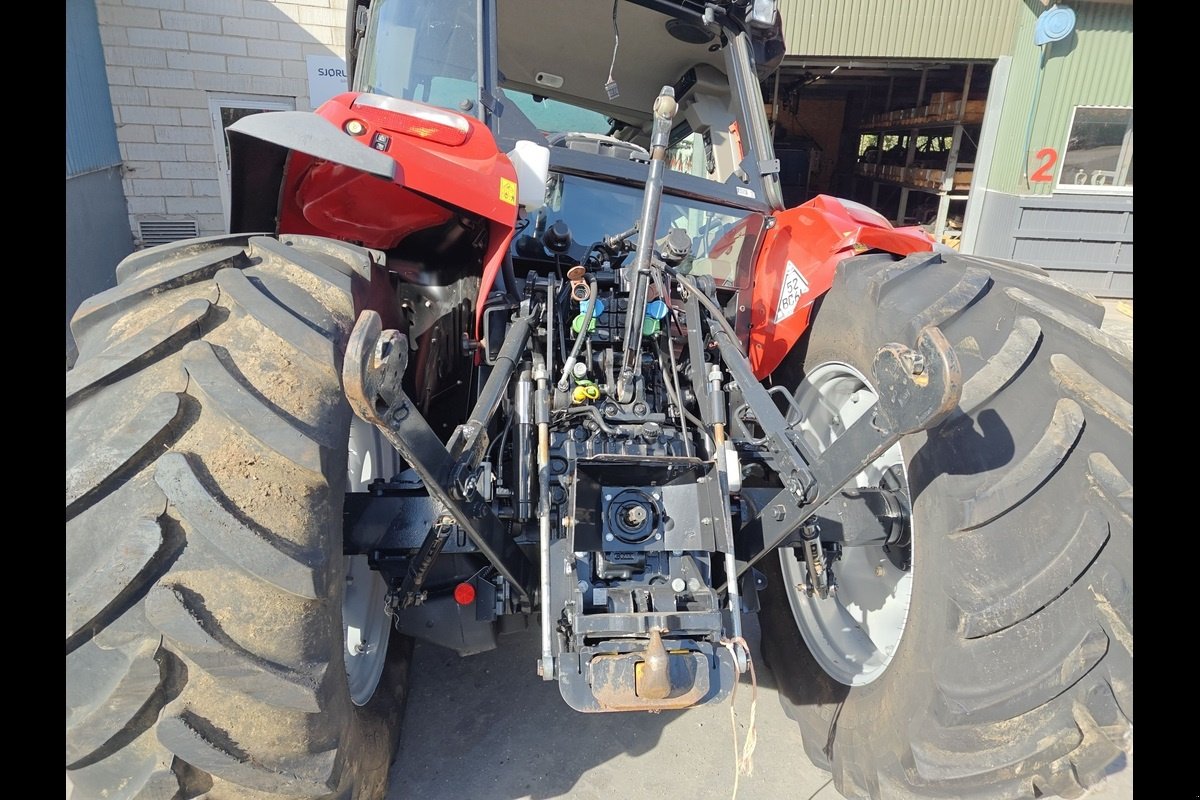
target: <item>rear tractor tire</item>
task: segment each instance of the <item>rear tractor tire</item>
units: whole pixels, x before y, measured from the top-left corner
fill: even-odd
[[[398,737],[410,640],[387,636],[390,620],[374,607],[377,573],[361,570],[342,554],[341,508],[348,481],[366,477],[367,440],[351,435],[351,413],[340,386],[341,355],[357,309],[380,270],[370,251],[321,238],[234,235],[166,245],[135,253],[117,267],[118,286],[84,302],[71,323],[80,356],[67,377],[66,573],[67,769],[77,800],[96,798],[381,798]]]
[[[1123,762],[1132,734],[1132,353],[1126,345],[1099,330],[1104,308],[1030,267],[982,259],[922,253],[897,262],[885,255],[866,255],[844,262],[817,312],[807,345],[775,373],[773,382],[795,387],[809,443],[822,450],[875,402],[870,376],[873,356],[887,342],[914,344],[921,328],[938,325],[959,356],[964,380],[960,404],[950,417],[927,432],[907,437],[858,477],[857,484],[902,490],[911,502],[910,545],[847,547],[832,567],[839,585],[835,599],[812,599],[797,585],[805,579],[803,563],[790,548],[763,560],[768,582],[761,612],[764,656],[778,679],[785,709],[798,723],[809,759],[832,771],[835,788],[852,798],[1077,796]]]

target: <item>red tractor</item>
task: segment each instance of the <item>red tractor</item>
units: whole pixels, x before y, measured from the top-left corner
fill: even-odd
[[[725,700],[748,663],[742,616],[759,614],[765,656],[812,760],[850,797],[1078,795],[1130,747],[1132,712],[1132,363],[1130,349],[1099,331],[1103,307],[1031,266],[942,252],[919,228],[894,228],[876,211],[827,196],[785,209],[759,85],[784,54],[774,0],[627,0],[546,4],[538,0],[356,0],[348,10],[352,89],[311,112],[247,116],[231,126],[232,234],[143,249],[117,266],[118,286],[86,301],[71,322],[80,357],[67,376],[67,765],[78,798],[382,798],[397,737],[413,637],[471,654],[496,647],[501,631],[537,626],[542,650],[529,678],[556,682],[566,703],[582,712],[678,709]]]

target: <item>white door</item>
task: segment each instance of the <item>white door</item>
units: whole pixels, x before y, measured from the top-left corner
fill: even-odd
[[[234,122],[245,116],[266,111],[295,110],[295,102],[293,98],[242,96],[218,96],[210,98],[209,102],[218,168],[218,174],[224,219],[224,229],[228,233],[230,218],[230,174],[228,141],[225,129]]]

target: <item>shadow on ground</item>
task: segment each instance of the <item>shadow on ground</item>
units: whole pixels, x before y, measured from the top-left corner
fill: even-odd
[[[729,701],[690,710],[660,713],[582,714],[567,707],[554,682],[544,682],[533,672],[540,647],[537,628],[503,638],[499,650],[463,659],[437,646],[418,643],[414,656],[411,691],[398,758],[392,770],[388,799],[456,800],[468,797],[500,800],[570,798],[597,800],[615,797],[652,798],[661,796],[729,797],[733,789],[734,761]],[[772,678],[758,655],[759,632],[756,618],[747,616],[746,636],[754,651],[758,681],[757,727],[759,734],[754,775],[740,779],[739,799],[793,797],[805,800],[818,791],[822,800],[839,796],[825,785],[829,776],[806,761],[796,728],[783,714]],[[739,742],[746,736],[751,704],[750,680],[745,676],[736,696]]]

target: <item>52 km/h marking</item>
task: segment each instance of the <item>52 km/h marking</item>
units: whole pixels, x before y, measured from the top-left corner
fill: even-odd
[[[809,290],[809,284],[794,264],[789,260],[786,265],[785,272],[774,322],[778,324],[794,314],[801,298]]]

